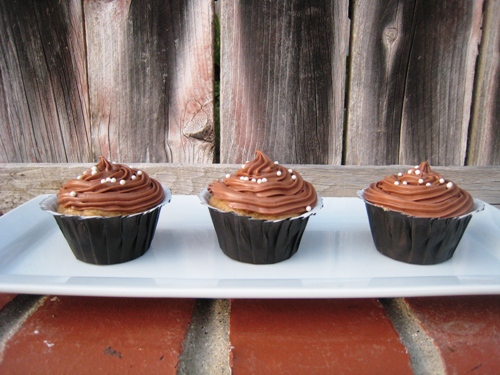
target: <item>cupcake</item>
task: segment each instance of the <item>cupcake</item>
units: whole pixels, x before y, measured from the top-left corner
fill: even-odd
[[[303,234],[310,216],[316,213],[322,206],[322,200],[311,183],[304,181],[300,174],[273,161],[260,151],[256,151],[254,160],[246,163],[235,173],[226,175],[223,179],[213,181],[199,196],[202,202],[208,206],[220,247],[228,257],[241,262],[256,264],[272,264],[288,259],[297,252]]]
[[[87,263],[105,265],[127,262],[143,255],[149,248],[154,235],[162,206],[169,202],[171,198],[170,190],[151,177],[145,172],[122,164],[112,163],[101,156],[98,164],[85,171],[78,178],[67,181],[60,189],[57,195],[52,195],[41,202],[41,208],[52,214],[76,258]]]
[[[372,236],[376,247],[379,252],[393,259],[407,263],[425,265],[442,263],[452,257],[474,213],[483,209],[485,205],[480,201],[474,200],[469,193],[462,189],[457,185],[432,170],[427,162],[423,162],[418,166],[410,169],[406,172],[387,176],[382,180],[371,184],[358,194],[365,202]]]

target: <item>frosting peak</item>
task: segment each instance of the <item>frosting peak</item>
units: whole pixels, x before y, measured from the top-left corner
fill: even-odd
[[[406,172],[391,175],[378,182],[370,184],[363,192],[363,198],[370,203],[413,216],[428,218],[446,218],[460,216],[472,211],[474,204],[473,200],[469,193],[459,187],[451,181],[447,180],[441,175],[433,171],[428,163],[425,161]]]
[[[222,180],[213,181],[208,187],[209,192],[217,199],[224,201],[232,209],[268,215],[278,216],[287,215],[293,216],[302,214],[314,207],[317,201],[317,194],[312,184],[303,180],[299,173],[284,167],[273,161],[263,153],[257,149],[254,160],[247,162],[235,174],[229,174]]]
[[[122,164],[113,164],[101,156],[98,164],[85,171],[78,178],[67,181],[58,192],[59,207],[80,211],[91,210],[98,210],[108,212],[118,212],[126,214],[130,214],[144,211],[157,205],[163,201],[164,195],[164,190],[159,182],[149,177],[147,173]]]

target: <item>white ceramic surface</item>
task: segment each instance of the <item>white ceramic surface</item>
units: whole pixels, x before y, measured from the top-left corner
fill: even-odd
[[[500,294],[500,210],[486,204],[485,210],[474,215],[453,258],[445,263],[429,266],[410,265],[393,260],[378,253],[373,245],[363,200],[356,198],[323,198],[324,208],[310,219],[298,251],[290,260],[271,265],[253,265],[236,262],[225,256],[219,248],[207,208],[203,206],[197,196],[174,195],[171,202],[162,209],[155,237],[148,252],[140,258],[127,263],[108,266],[89,265],[75,259],[52,217],[38,206],[47,195],[37,197],[0,218],[0,292],[38,294],[145,297],[234,298],[333,298]]]

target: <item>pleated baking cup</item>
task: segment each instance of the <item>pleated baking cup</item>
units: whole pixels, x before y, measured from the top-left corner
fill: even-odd
[[[172,195],[170,189],[163,187],[165,194],[164,200],[155,207],[144,212],[125,216],[107,217],[94,217],[63,215],[57,212],[58,200],[56,195],[51,195],[40,203],[41,208],[48,213],[52,214],[74,255],[77,259],[86,263],[100,265],[109,265],[127,262],[140,257],[149,249],[154,236],[161,208],[171,201]]]
[[[274,264],[289,259],[298,251],[301,240],[310,216],[315,214],[323,207],[322,198],[318,195],[317,204],[312,210],[297,217],[273,221],[254,219],[250,217],[220,210],[209,205],[210,193],[205,189],[198,195],[203,205],[208,207],[217,236],[219,245],[224,254],[237,261],[253,264]]]
[[[376,249],[382,254],[395,260],[411,264],[424,265],[432,265],[442,263],[452,258],[473,215],[484,209],[484,202],[474,198],[474,208],[472,212],[453,218],[421,218],[390,210],[373,204],[363,199],[363,191],[359,191],[358,196],[365,202],[371,233]]]

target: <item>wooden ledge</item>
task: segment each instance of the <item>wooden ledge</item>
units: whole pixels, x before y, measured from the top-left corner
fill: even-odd
[[[23,203],[41,194],[55,193],[66,180],[78,176],[93,163],[77,164],[18,163],[0,163],[0,210],[5,213]],[[412,166],[399,165],[379,166],[343,166],[321,165],[286,165],[297,170],[304,178],[312,183],[320,194],[325,197],[337,196],[342,197],[355,197],[357,191],[386,175],[406,170]],[[206,164],[134,163],[134,167],[138,167],[144,170],[163,184],[171,188],[173,194],[197,194],[211,181],[239,169],[240,165]],[[493,166],[489,167],[434,167],[434,169],[463,188],[470,192],[473,196],[500,208],[500,168]]]

